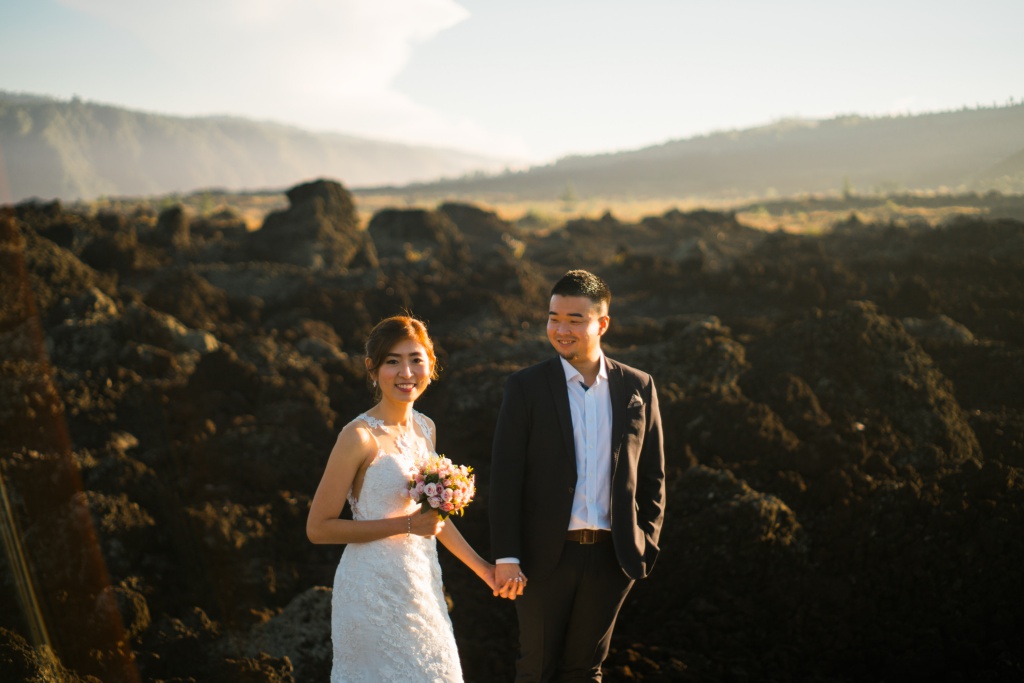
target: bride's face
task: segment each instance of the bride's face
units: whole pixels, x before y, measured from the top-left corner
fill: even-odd
[[[424,346],[416,341],[410,339],[397,343],[387,354],[377,370],[377,381],[384,398],[399,402],[413,402],[425,391],[430,382],[431,368],[430,359]]]

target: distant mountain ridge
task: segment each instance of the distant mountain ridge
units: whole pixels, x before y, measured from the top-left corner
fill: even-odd
[[[754,128],[712,133],[635,150],[588,156],[569,156],[547,165],[506,172],[509,161],[456,150],[371,140],[339,134],[312,132],[281,124],[229,117],[190,118],[146,113],[108,105],[0,91],[0,203],[34,197],[70,200],[112,196],[152,196],[212,189],[235,191],[277,190],[314,177],[331,177],[364,194],[391,194],[476,198],[499,195],[505,199],[558,200],[566,197],[735,199],[783,197],[816,193],[885,193],[901,191],[989,191],[1024,194],[1024,104],[914,115],[881,117],[843,116],[825,120],[785,120]]]
[[[485,196],[489,193],[534,200],[551,200],[568,193],[577,197],[636,198],[662,197],[727,198],[788,196],[801,193],[878,192],[933,190],[1024,192],[1024,104],[914,115],[881,117],[844,116],[826,120],[787,120],[751,129],[714,133],[626,152],[563,158],[554,163],[517,172],[416,184],[403,188],[405,192],[454,196]]]
[[[338,134],[312,132],[280,124],[229,117],[183,117],[148,113],[74,99],[67,101],[35,95],[0,91],[0,203],[34,197],[70,200],[112,196],[146,196],[213,188],[248,190],[289,187],[302,180],[322,176],[337,178],[350,187],[420,181],[504,168],[507,160],[451,149],[386,142]]]

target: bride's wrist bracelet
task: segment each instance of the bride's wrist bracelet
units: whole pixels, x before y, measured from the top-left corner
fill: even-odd
[[[411,536],[411,515],[407,517],[407,536]]]

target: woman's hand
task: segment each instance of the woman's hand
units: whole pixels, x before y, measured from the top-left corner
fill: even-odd
[[[434,509],[424,512],[414,512],[406,518],[407,523],[406,527],[407,533],[425,537],[436,536],[441,533],[445,525],[445,521],[441,519],[439,515]]]

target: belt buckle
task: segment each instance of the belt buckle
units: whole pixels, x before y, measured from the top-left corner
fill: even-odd
[[[596,541],[596,530],[590,529],[582,529],[581,531],[580,544],[594,544]]]

